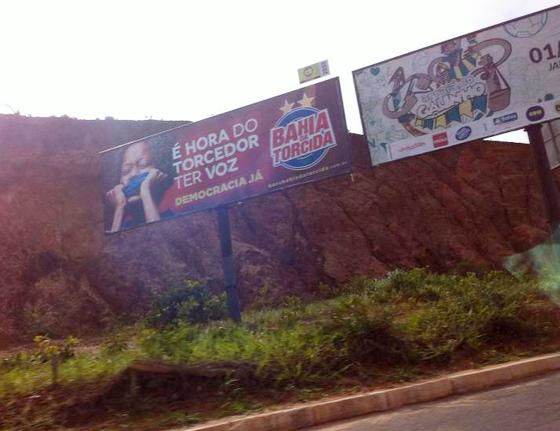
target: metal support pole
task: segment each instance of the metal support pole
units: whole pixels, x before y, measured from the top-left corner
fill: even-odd
[[[241,323],[241,316],[235,269],[234,259],[232,247],[229,214],[229,209],[225,206],[216,208],[218,220],[219,235],[223,264],[225,290],[227,297],[227,303],[229,316],[235,323]]]
[[[560,197],[555,179],[552,173],[548,159],[541,130],[542,124],[529,125],[526,130],[529,136],[530,145],[532,149],[536,164],[536,167],[541,183],[547,216],[553,234],[560,223]]]

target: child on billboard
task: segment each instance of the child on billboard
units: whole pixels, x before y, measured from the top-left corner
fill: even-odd
[[[120,166],[120,182],[107,192],[106,196],[114,210],[110,232],[115,232],[142,224],[160,220],[162,216],[159,211],[158,206],[169,176],[156,167],[156,159],[151,147],[147,142],[141,141],[130,145],[123,151]]]

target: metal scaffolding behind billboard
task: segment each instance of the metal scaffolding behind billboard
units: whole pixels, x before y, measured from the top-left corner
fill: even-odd
[[[560,166],[560,120],[555,120],[543,124],[542,132],[550,166],[553,170],[554,169]]]

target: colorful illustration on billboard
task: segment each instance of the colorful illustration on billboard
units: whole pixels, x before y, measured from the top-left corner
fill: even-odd
[[[138,140],[100,153],[104,199],[105,227],[109,234],[150,223],[243,200],[270,192],[350,172],[350,150],[338,79],[332,79],[233,111]]]
[[[559,117],[560,113],[555,108],[560,95],[560,6],[460,37],[381,63],[354,71],[354,80],[364,128],[374,165],[436,150],[520,128],[529,124]]]

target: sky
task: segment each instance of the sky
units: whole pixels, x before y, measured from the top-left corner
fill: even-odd
[[[0,112],[36,116],[68,116],[76,118],[156,119],[197,121],[299,88],[297,69],[321,60],[329,60],[331,75],[340,77],[348,126],[351,132],[362,133],[352,75],[353,70],[454,37],[555,5],[554,0],[472,0],[468,2],[428,1],[379,1],[367,0],[321,1],[287,0],[280,1],[222,0],[184,1],[103,0],[39,1],[20,0],[0,2],[0,38],[2,42],[0,77]],[[526,134],[517,132],[513,139],[509,133],[504,140],[524,140]]]

